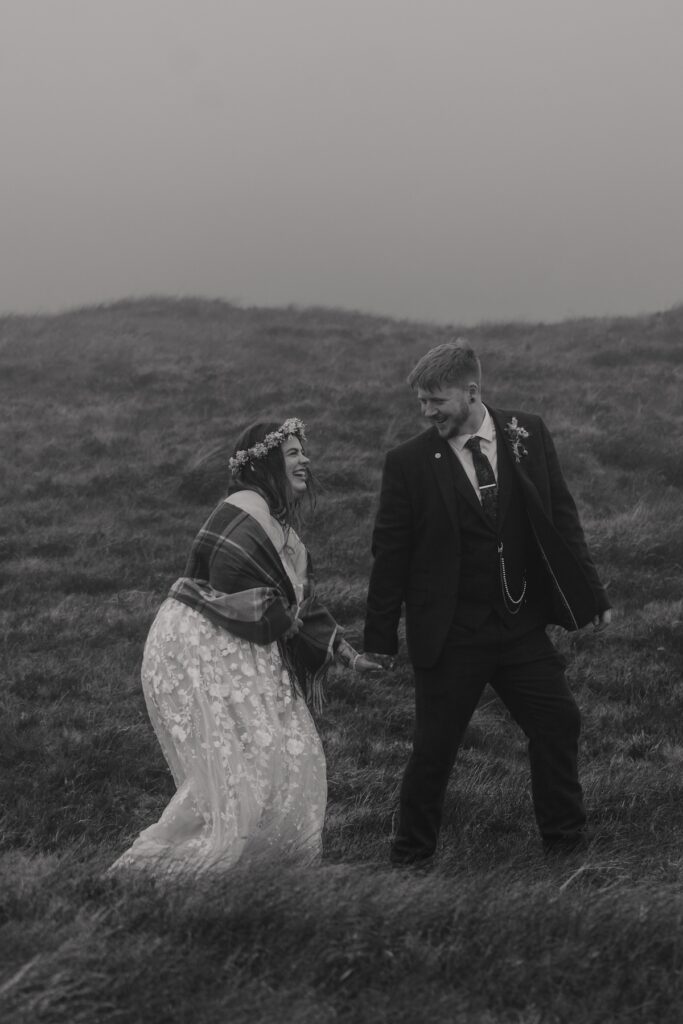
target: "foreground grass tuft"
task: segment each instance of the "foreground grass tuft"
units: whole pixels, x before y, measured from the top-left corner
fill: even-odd
[[[161,884],[144,876],[112,879],[59,859],[24,864],[21,928],[16,929],[15,967],[0,993],[9,1020],[23,1021],[218,1020],[332,1020],[422,1020],[425,1005],[434,1005],[438,1020],[518,1020],[536,1009],[541,1019],[601,1021],[675,1020],[671,1010],[682,994],[680,975],[683,898],[654,885],[633,884],[616,863],[598,859],[556,871],[540,865],[534,877],[519,864],[475,873],[463,869],[416,878],[377,868],[321,867],[305,869],[287,862],[263,860],[241,865],[227,878]]]

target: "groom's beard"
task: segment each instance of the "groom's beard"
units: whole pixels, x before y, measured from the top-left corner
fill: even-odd
[[[447,440],[457,436],[463,432],[462,429],[468,418],[470,413],[470,409],[469,405],[465,405],[463,409],[453,413],[446,417],[440,423],[436,418],[433,422],[437,429],[441,437]]]

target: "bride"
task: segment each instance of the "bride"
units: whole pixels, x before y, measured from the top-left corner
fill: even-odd
[[[289,418],[280,426],[275,422],[256,422],[241,435],[228,465],[232,476],[229,496],[216,507],[195,538],[183,576],[173,584],[151,627],[143,654],[142,683],[149,716],[178,789],[163,813],[111,867],[150,865],[160,870],[228,868],[246,851],[273,847],[319,856],[327,793],[324,752],[306,701],[319,707],[322,678],[334,658],[358,671],[369,671],[381,667],[353,650],[316,596],[308,553],[293,527],[302,497],[313,501],[303,422]]]

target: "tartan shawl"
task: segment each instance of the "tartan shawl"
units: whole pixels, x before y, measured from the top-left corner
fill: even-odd
[[[333,657],[333,648],[339,627],[315,594],[311,560],[308,555],[308,579],[303,600],[298,607],[292,583],[272,542],[257,521],[245,511],[227,502],[221,502],[209,517],[195,537],[183,575],[170,588],[169,596],[200,612],[216,625],[250,642],[265,646],[277,641],[283,662],[291,675],[294,692],[297,685],[318,710],[322,700],[322,684]],[[285,640],[283,636],[297,616],[304,623],[296,635]]]

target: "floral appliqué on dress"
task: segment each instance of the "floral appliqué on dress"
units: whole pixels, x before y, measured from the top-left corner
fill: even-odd
[[[317,730],[304,700],[293,696],[287,671],[283,668],[277,645],[256,646],[212,624],[204,615],[173,599],[164,601],[148,635],[142,666],[143,690],[150,718],[178,789],[157,823],[146,829],[113,866],[156,864],[168,868],[231,867],[246,850],[275,847],[319,856],[327,793],[325,758]]]

